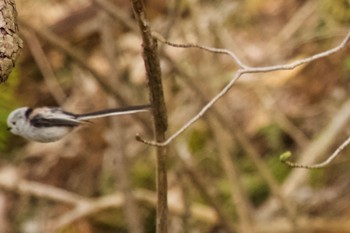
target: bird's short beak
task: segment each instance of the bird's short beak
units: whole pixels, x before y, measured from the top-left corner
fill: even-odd
[[[10,127],[8,127],[7,130],[9,131],[13,128]]]

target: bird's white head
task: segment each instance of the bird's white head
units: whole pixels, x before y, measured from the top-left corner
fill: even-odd
[[[27,112],[29,108],[27,107],[23,107],[16,109],[10,113],[7,119],[7,124],[8,128],[13,134],[20,135],[21,133],[21,128],[22,130],[24,123],[25,125],[27,121],[26,112]]]

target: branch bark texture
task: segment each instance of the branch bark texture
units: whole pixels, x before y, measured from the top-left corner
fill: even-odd
[[[134,13],[142,36],[143,44],[143,57],[145,65],[150,93],[150,101],[153,107],[153,112],[155,137],[157,142],[163,142],[165,139],[165,133],[167,129],[167,117],[161,78],[160,62],[157,49],[157,42],[151,34],[151,30],[146,17],[142,0],[132,0]],[[166,148],[157,147],[157,196],[158,200],[157,207],[157,214],[156,233],[167,233],[167,214],[168,210],[167,203],[167,172],[166,161],[167,153]]]
[[[14,0],[4,0],[0,2],[0,83],[5,82],[10,74],[15,65],[17,59],[23,46],[23,43],[21,39],[18,34],[17,15],[15,4]]]

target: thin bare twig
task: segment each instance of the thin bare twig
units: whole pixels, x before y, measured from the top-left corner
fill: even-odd
[[[312,142],[304,151],[300,154],[298,163],[305,164],[311,164],[316,163],[316,160],[325,155],[329,149],[331,145],[333,145],[336,139],[336,135],[340,133],[347,126],[350,119],[350,99],[348,99],[340,108],[339,110],[332,119],[330,123],[326,125],[319,135]],[[283,185],[283,192],[288,195],[290,195],[303,183],[304,183],[308,176],[307,175],[308,171],[303,169],[297,169],[293,170],[286,180]]]
[[[280,70],[290,70],[296,67],[333,54],[337,52],[346,46],[350,39],[350,31],[339,45],[331,49],[297,61],[288,64],[284,64],[272,66],[260,67],[248,67],[241,63],[241,62],[232,52],[225,49],[219,49],[196,45],[194,44],[178,44],[170,42],[164,41],[163,38],[156,33],[152,33],[158,40],[172,46],[176,47],[185,48],[189,48],[193,47],[202,49],[210,52],[226,54],[232,57],[235,63],[241,67],[234,75],[230,82],[215,96],[192,118],[166,140],[162,142],[158,142],[146,140],[137,135],[136,139],[144,143],[149,145],[161,147],[165,146],[169,144],[195,122],[203,116],[211,107],[214,104],[229,91],[236,82],[243,74],[252,73],[270,72]]]
[[[350,144],[350,135],[333,153],[330,157],[323,162],[317,164],[311,165],[302,164],[289,161],[290,160],[286,160],[293,154],[287,152],[287,153],[282,154],[280,157],[281,162],[285,163],[286,164],[291,167],[295,168],[299,168],[312,169],[322,168],[330,164],[340,153],[344,148]]]
[[[158,33],[156,32],[152,32],[152,36],[161,42],[168,45],[179,48],[197,48],[202,49],[209,52],[221,54],[225,54],[231,57],[236,64],[241,68],[243,69],[247,69],[250,68],[241,62],[241,61],[234,53],[226,49],[217,48],[213,48],[196,44],[191,43],[185,44],[180,44],[167,41],[165,38]]]
[[[334,143],[336,139],[338,134],[344,130],[350,120],[350,98],[344,103],[342,105],[338,111],[328,124],[322,129],[315,139],[313,139],[309,145],[300,153],[298,160],[298,164],[313,164],[322,157],[326,155],[327,152]],[[282,191],[284,196],[288,197],[292,197],[296,190],[307,181],[308,177],[309,170],[303,169],[294,169],[286,179],[282,186]],[[276,211],[279,207],[274,199],[270,198],[267,203],[263,208],[263,212],[268,215]],[[287,156],[288,158],[288,153],[280,156],[281,157]]]
[[[285,196],[282,191],[278,183],[272,174],[270,170],[265,164],[263,160],[257,151],[244,133],[240,126],[237,122],[226,115],[224,111],[221,111],[218,107],[214,105],[211,110],[212,116],[215,117],[218,122],[221,126],[223,130],[227,130],[225,131],[232,136],[232,140],[236,140],[242,147],[257,169],[259,173],[269,187],[274,196],[276,196],[285,210],[288,216],[288,219],[291,220],[293,227],[296,229],[298,226],[297,212],[296,209]],[[171,64],[173,65],[173,71],[179,75],[178,77],[182,78],[189,88],[194,91],[203,104],[207,103],[208,101],[207,93],[201,85],[201,83],[197,83],[193,81],[186,71],[186,68],[182,66],[173,60],[170,56],[165,53],[163,53],[164,58]]]

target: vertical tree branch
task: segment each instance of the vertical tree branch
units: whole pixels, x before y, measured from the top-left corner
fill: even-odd
[[[150,93],[150,101],[153,107],[153,112],[155,136],[157,142],[163,142],[165,139],[165,132],[167,129],[167,118],[163,92],[159,57],[157,51],[157,41],[151,36],[151,30],[146,17],[142,0],[132,0],[134,13],[141,32],[143,43],[143,57],[147,74]],[[158,199],[157,210],[157,214],[156,233],[163,233],[167,232],[167,180],[166,157],[167,153],[166,148],[157,147],[157,195]]]
[[[6,81],[12,70],[15,65],[15,61],[17,60],[20,51],[23,46],[23,43],[21,39],[18,34],[17,17],[16,7],[14,0],[4,0],[0,2],[0,83]]]

